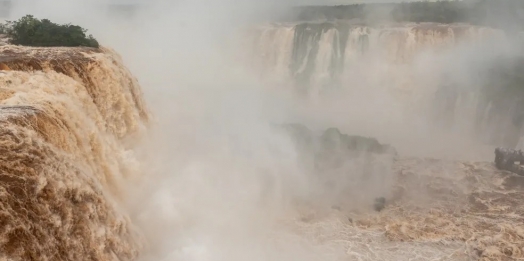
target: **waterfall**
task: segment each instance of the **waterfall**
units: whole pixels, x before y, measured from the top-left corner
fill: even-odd
[[[266,77],[286,82],[298,92],[314,99],[327,95],[355,89],[375,89],[380,92],[392,94],[410,114],[417,110],[422,115],[435,118],[438,123],[435,127],[464,134],[474,134],[487,143],[493,145],[514,147],[518,142],[520,127],[512,123],[510,114],[516,114],[517,101],[498,100],[492,95],[486,93],[487,85],[502,86],[501,82],[488,82],[488,72],[493,70],[488,65],[498,57],[508,57],[509,40],[504,32],[496,29],[462,24],[411,23],[376,26],[369,26],[343,21],[335,22],[307,22],[295,24],[273,24],[264,26],[258,34],[254,53],[265,61],[260,64]],[[505,76],[497,75],[498,79]]]
[[[131,149],[142,135],[149,120],[149,114],[144,104],[138,82],[124,66],[120,57],[110,49],[72,48],[32,48],[7,45],[0,47],[0,52],[4,54],[0,74],[0,151],[0,196],[2,227],[0,234],[0,259],[15,260],[134,260],[138,255],[142,246],[139,234],[131,223],[130,218],[120,206],[126,197],[125,184],[139,175],[141,171],[135,167],[137,161]]]

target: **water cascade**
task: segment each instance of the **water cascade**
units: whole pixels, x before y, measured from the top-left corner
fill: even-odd
[[[501,102],[488,90],[506,88],[501,80],[509,78],[500,74],[493,74],[494,68],[487,65],[498,59],[510,68],[511,59],[504,60],[511,51],[510,41],[502,30],[461,24],[443,24],[429,23],[368,26],[349,22],[339,21],[335,22],[307,22],[295,24],[273,24],[259,27],[254,39],[254,63],[264,77],[283,84],[310,98],[338,95],[356,90],[372,90],[395,97],[406,113],[415,113],[431,119],[441,128],[449,131],[473,134],[487,144],[515,147],[519,141],[521,125],[511,121],[519,103],[517,99]],[[514,77],[518,71],[508,69]]]
[[[137,256],[141,247],[140,238],[127,216],[120,207],[125,196],[124,181],[130,180],[138,173],[132,152],[128,149],[133,146],[132,141],[141,136],[149,117],[137,82],[122,64],[120,57],[109,49],[97,50],[86,48],[35,48],[8,46],[0,47],[1,60],[4,70],[0,72],[0,151],[0,210],[1,223],[0,236],[0,259],[15,260],[131,260]]]

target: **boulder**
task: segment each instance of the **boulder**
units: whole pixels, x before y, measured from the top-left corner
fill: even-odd
[[[524,165],[524,152],[520,150],[509,149],[503,148],[495,148],[495,164],[498,169],[512,172],[516,174],[524,176],[524,167],[521,166]],[[520,164],[514,164],[518,162]]]

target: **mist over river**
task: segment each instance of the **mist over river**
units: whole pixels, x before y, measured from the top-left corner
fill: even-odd
[[[19,0],[11,6],[8,21],[29,13],[61,23],[80,24],[96,37],[103,47],[29,47],[0,43],[0,260],[238,261],[433,260],[516,260],[524,257],[523,177],[494,168],[494,147],[523,148],[522,109],[524,102],[520,77],[522,68],[520,33],[488,24],[398,21],[380,11],[381,22],[326,16],[297,16],[295,8],[279,1],[151,1],[143,5],[107,5],[101,1],[63,0]]]

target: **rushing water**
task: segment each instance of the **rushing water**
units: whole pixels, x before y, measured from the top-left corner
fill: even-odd
[[[252,68],[273,86],[292,89],[301,99],[268,99],[253,88],[210,88],[164,95],[163,104],[153,104],[160,114],[154,129],[147,129],[150,117],[137,82],[125,67],[117,54],[108,49],[0,47],[2,68],[0,72],[0,249],[0,260],[204,260],[208,261],[273,260],[510,260],[524,257],[523,182],[520,177],[498,171],[489,163],[448,159],[478,154],[478,140],[493,144],[502,144],[500,134],[513,120],[504,113],[515,108],[514,103],[483,100],[475,73],[504,46],[506,36],[498,30],[462,25],[403,25],[372,27],[340,23],[303,23],[294,25],[278,24],[257,28],[249,51]],[[275,130],[274,124],[284,109],[295,106],[322,128],[332,125],[350,133],[376,137],[399,148],[399,156],[384,158],[371,154],[357,155],[340,146],[327,151],[311,142],[311,147],[296,146],[287,134]],[[386,197],[386,207],[379,213],[372,208],[375,197]],[[423,159],[432,151],[444,159]],[[452,139],[474,136],[471,144]],[[153,133],[151,140],[143,138],[149,130]],[[419,157],[406,157],[406,151]],[[208,75],[219,76],[222,70]]]
[[[81,50],[64,48],[50,49],[5,46],[0,48],[4,61],[12,71],[0,71],[1,123],[1,146],[2,154],[0,179],[2,183],[0,191],[2,223],[0,233],[1,259],[6,260],[115,260],[127,260],[137,256],[141,244],[136,239],[135,232],[126,215],[119,211],[118,206],[125,196],[123,180],[131,179],[139,171],[133,168],[133,155],[127,148],[133,146],[129,139],[141,133],[148,118],[137,82],[123,66],[119,57],[110,51],[98,52],[87,50],[82,54]]]

